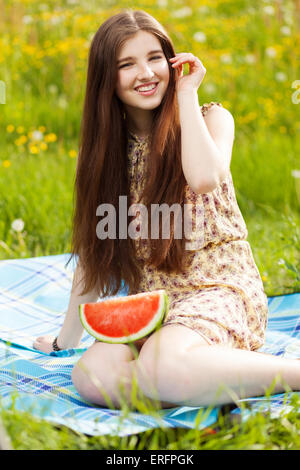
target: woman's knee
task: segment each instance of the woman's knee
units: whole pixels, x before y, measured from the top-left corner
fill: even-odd
[[[112,344],[96,342],[83,354],[81,358],[74,366],[72,372],[72,381],[74,386],[80,395],[88,401],[106,407],[112,404],[116,406],[118,402],[116,394],[116,388],[119,382],[121,371],[125,369],[124,365],[133,359],[134,355],[128,346],[123,344]]]

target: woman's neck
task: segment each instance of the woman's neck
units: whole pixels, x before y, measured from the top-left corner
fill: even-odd
[[[127,113],[126,117],[126,121],[127,129],[131,132],[137,136],[142,139],[146,138],[150,135],[150,131],[152,123],[152,116],[150,120],[149,117],[151,116],[147,116],[146,120],[144,115],[144,117],[140,116],[140,120],[138,115],[136,119],[132,119],[128,113]]]

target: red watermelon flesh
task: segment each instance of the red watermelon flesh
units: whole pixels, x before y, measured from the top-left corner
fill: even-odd
[[[81,322],[85,328],[89,333],[100,341],[111,343],[125,343],[135,341],[147,335],[160,325],[169,308],[169,299],[164,289],[122,297],[117,297],[105,300],[95,303],[80,304],[79,309]]]

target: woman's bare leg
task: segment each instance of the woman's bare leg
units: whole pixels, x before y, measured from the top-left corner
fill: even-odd
[[[167,401],[175,405],[198,406],[220,405],[234,402],[236,398],[244,398],[262,395],[275,383],[272,393],[286,392],[287,386],[292,390],[300,390],[300,362],[295,359],[289,359],[257,352],[232,348],[225,345],[210,346],[196,332],[182,325],[172,324],[162,328],[151,336],[143,346],[136,362],[139,386],[147,396]],[[146,371],[148,379],[142,374],[141,370]]]
[[[262,395],[274,384],[273,393],[286,392],[286,386],[293,390],[300,390],[300,361],[251,351],[231,348],[225,345],[210,346],[198,333],[182,325],[167,325],[157,332],[152,334],[143,345],[136,360],[128,345],[113,345],[105,343],[96,343],[88,349],[74,367],[72,375],[73,382],[80,395],[93,403],[107,407],[109,404],[104,394],[100,392],[102,385],[115,407],[121,407],[119,391],[120,384],[122,384],[127,403],[132,405],[131,401],[132,381],[136,376],[138,388],[157,405],[166,408],[181,406],[204,406],[234,403],[236,399]]]
[[[105,407],[114,407],[121,408],[121,403],[120,394],[123,393],[123,399],[125,399],[127,404],[133,407],[134,405],[131,401],[131,395],[133,383],[133,375],[135,371],[135,363],[133,350],[126,344],[112,344],[96,342],[82,355],[80,360],[76,363],[72,371],[72,380],[75,387],[79,394],[86,400],[98,405]],[[149,398],[149,403],[156,408],[167,408],[175,406],[173,403],[161,402]]]

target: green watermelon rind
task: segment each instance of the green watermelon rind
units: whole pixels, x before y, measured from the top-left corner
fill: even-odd
[[[94,337],[99,341],[108,343],[113,344],[121,344],[133,342],[138,340],[148,335],[153,331],[159,329],[162,323],[164,318],[167,314],[169,309],[169,299],[166,290],[162,289],[157,291],[152,291],[152,293],[159,293],[161,298],[160,303],[164,302],[156,314],[148,325],[138,332],[132,335],[114,338],[99,334],[86,322],[84,312],[84,304],[79,304],[79,312],[80,320],[83,326],[90,335]]]

